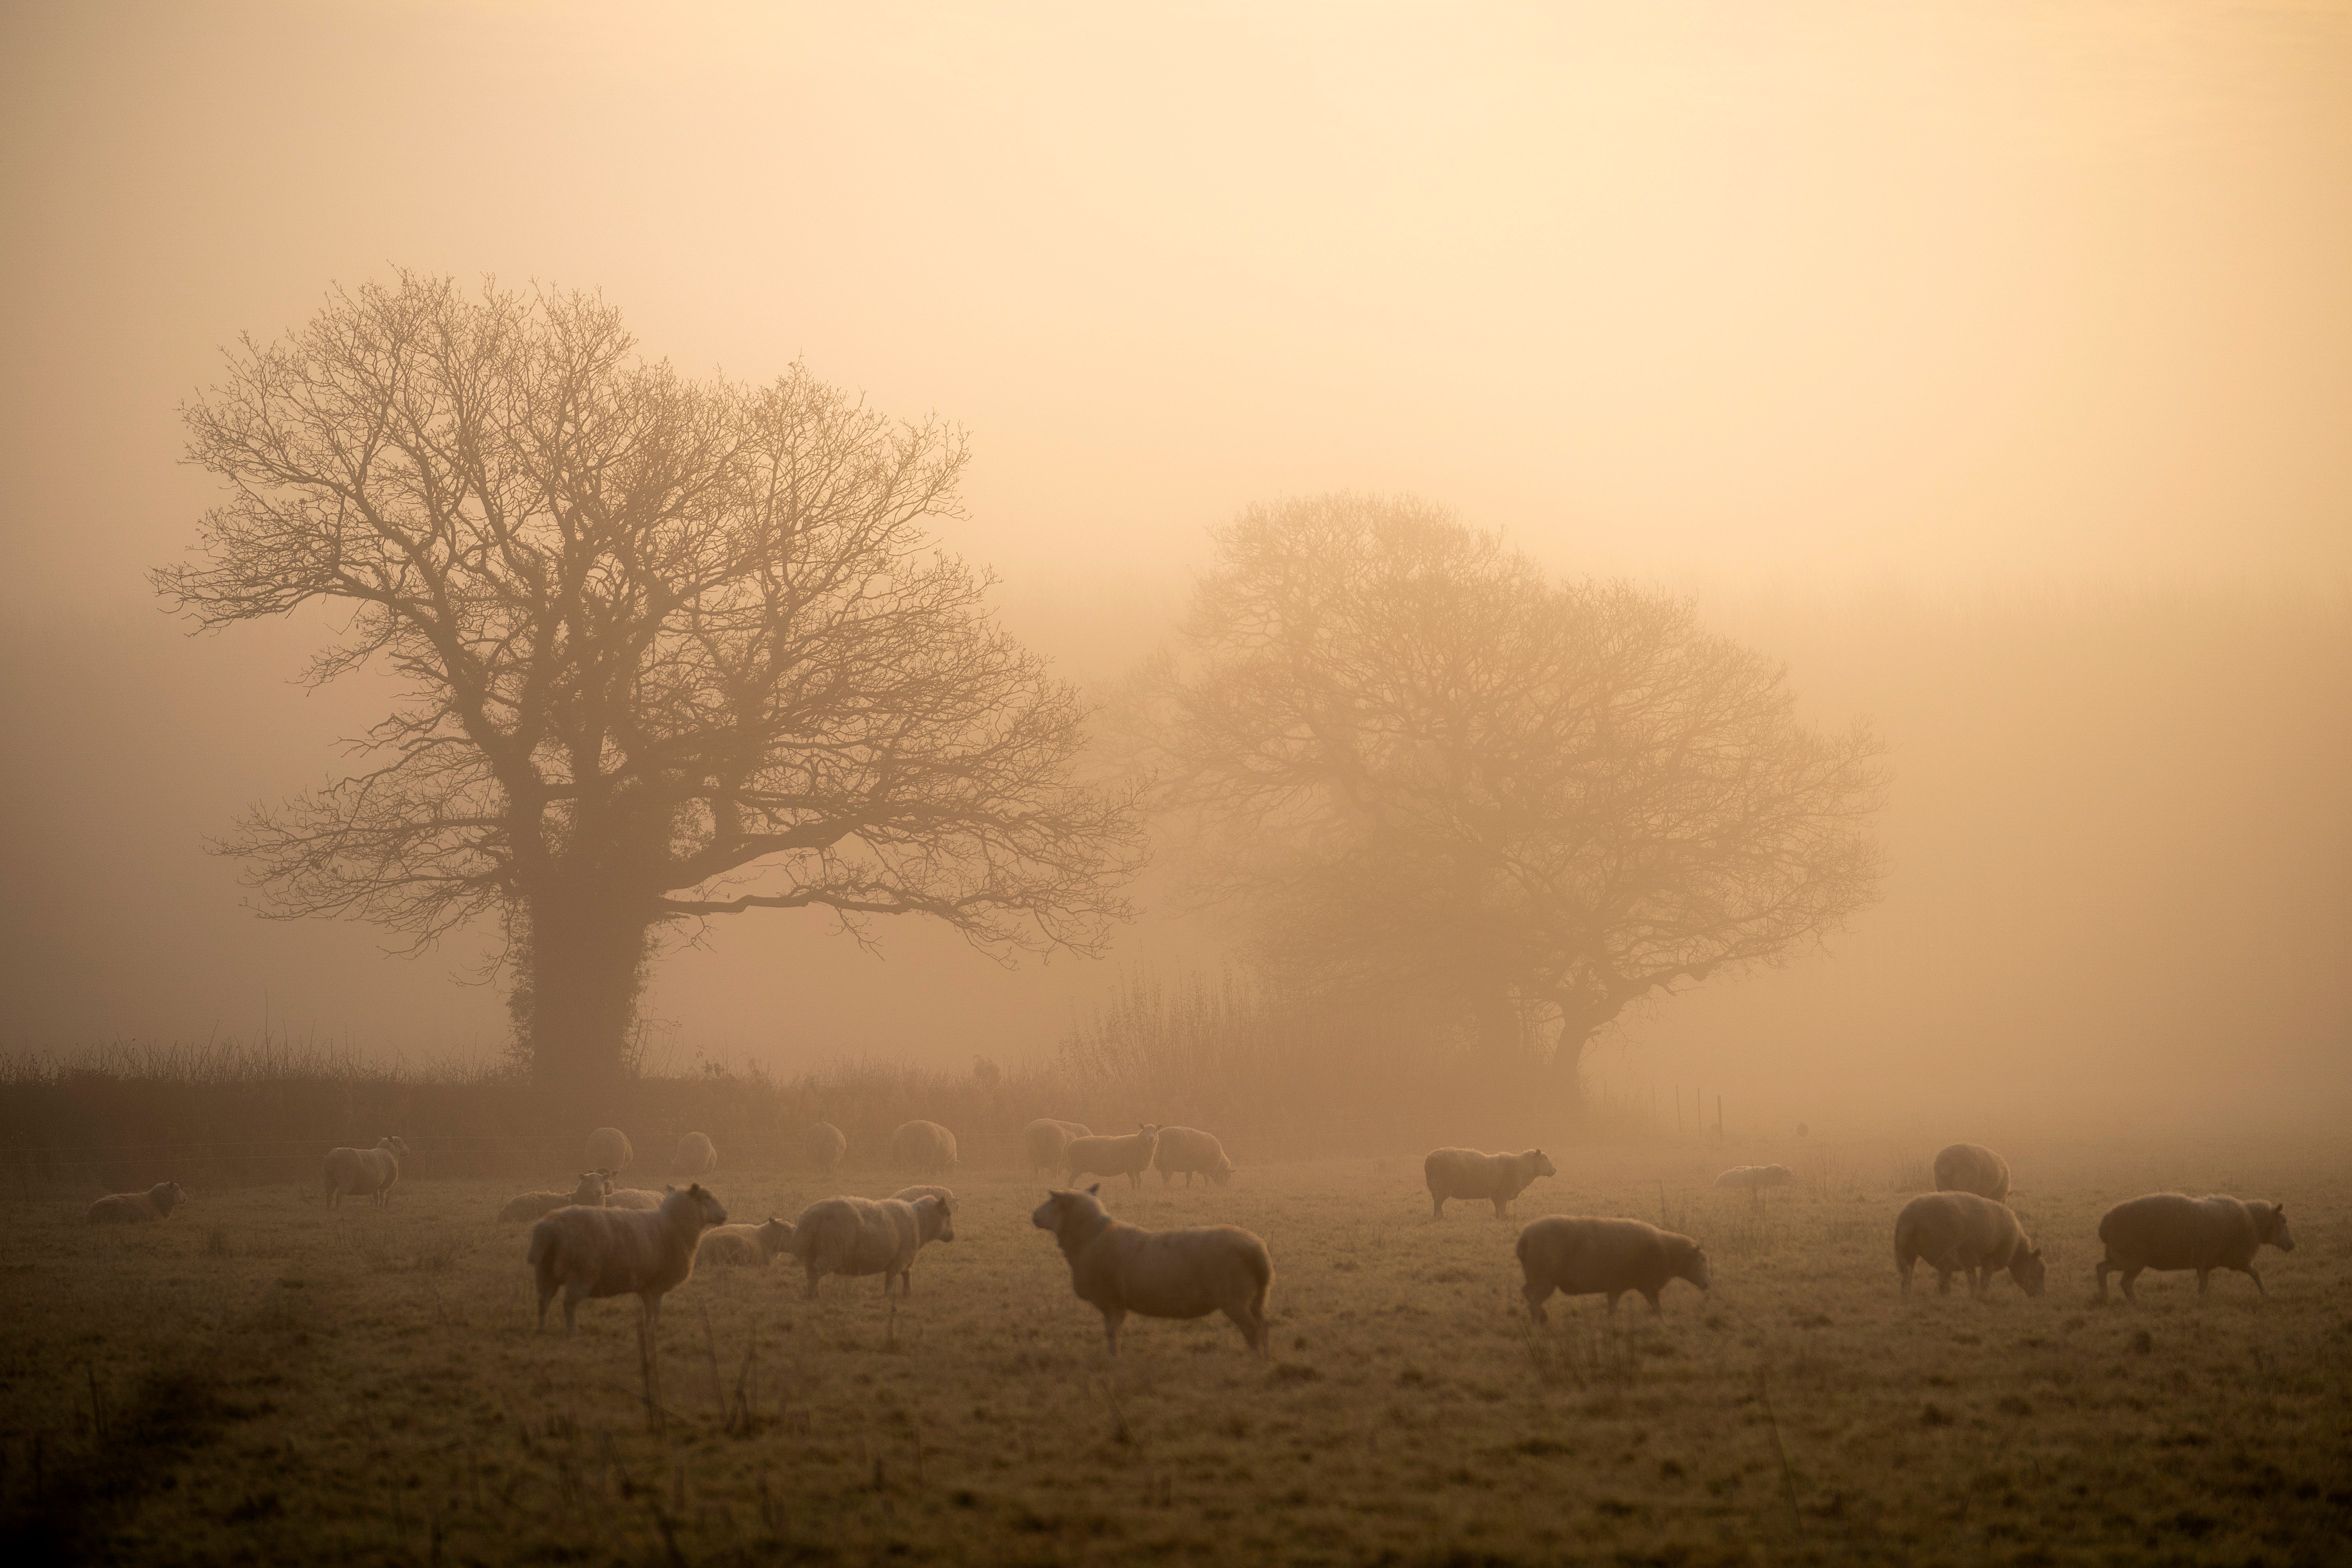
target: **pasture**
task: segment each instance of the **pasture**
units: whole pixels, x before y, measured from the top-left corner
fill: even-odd
[[[1151,1227],[1231,1220],[1265,1237],[1275,1258],[1273,1357],[1255,1360],[1227,1322],[1130,1320],[1115,1368],[1051,1238],[1028,1224],[1044,1184],[1004,1172],[960,1172],[957,1239],[921,1253],[911,1301],[887,1307],[875,1279],[835,1279],[804,1303],[798,1268],[702,1268],[667,1300],[649,1403],[633,1298],[583,1304],[578,1338],[535,1334],[523,1227],[492,1217],[520,1184],[442,1181],[413,1161],[388,1209],[326,1209],[314,1185],[211,1189],[163,1226],[89,1229],[79,1200],[1,1204],[0,1506],[12,1552],[137,1563],[2345,1563],[2352,1552],[2352,1169],[2341,1156],[2238,1146],[2175,1151],[2012,1147],[2017,1207],[2051,1261],[2049,1293],[2029,1300],[2003,1276],[1988,1300],[1897,1293],[1890,1230],[1932,1147],[1813,1142],[1717,1152],[1687,1145],[1566,1149],[1504,1222],[1466,1203],[1433,1225],[1415,1158],[1244,1167],[1230,1187],[1104,1184],[1117,1215]],[[2097,1214],[2119,1197],[2169,1187],[2283,1199],[2299,1249],[2262,1254],[2268,1301],[2242,1277],[2146,1276],[2138,1309],[2092,1300]],[[1672,1284],[1659,1321],[1630,1297],[1612,1324],[1599,1298],[1554,1299],[1548,1330],[1527,1322],[1511,1243],[1524,1221],[1549,1212],[1633,1215],[1698,1237],[1716,1270],[1712,1296]],[[785,1215],[833,1190],[887,1195],[902,1179],[856,1169],[825,1184],[720,1167],[709,1184],[739,1221]],[[1725,1163],[1781,1159],[1800,1176],[1760,1207],[1706,1184]]]

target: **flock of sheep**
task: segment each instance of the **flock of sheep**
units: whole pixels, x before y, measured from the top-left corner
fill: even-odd
[[[656,1327],[662,1298],[688,1277],[697,1260],[763,1266],[788,1253],[804,1268],[809,1300],[825,1276],[881,1276],[884,1295],[911,1293],[911,1267],[923,1245],[954,1239],[955,1194],[940,1184],[912,1185],[886,1199],[833,1196],[808,1205],[796,1219],[736,1224],[699,1181],[718,1164],[711,1141],[697,1131],[680,1141],[670,1173],[688,1184],[657,1191],[613,1185],[635,1153],[618,1129],[590,1134],[587,1170],[572,1191],[523,1193],[502,1207],[501,1220],[533,1223],[526,1258],[538,1285],[540,1326],[559,1292],[570,1332],[582,1300],[636,1294]],[[1070,1268],[1075,1293],[1101,1311],[1110,1355],[1129,1314],[1192,1320],[1222,1310],[1263,1355],[1273,1262],[1262,1238],[1230,1224],[1155,1231],[1117,1221],[1100,1205],[1100,1182],[1076,1191],[1077,1178],[1126,1176],[1136,1186],[1149,1169],[1225,1184],[1235,1167],[1211,1133],[1144,1124],[1135,1133],[1099,1137],[1079,1123],[1040,1119],[1024,1131],[1029,1166],[1070,1181],[1031,1214],[1034,1226],[1053,1234]],[[1941,1151],[1933,1164],[1937,1191],[1914,1198],[1896,1217],[1893,1249],[1906,1296],[1918,1262],[1937,1271],[1942,1294],[1958,1272],[1980,1296],[2003,1269],[2032,1297],[2044,1290],[2044,1260],[2008,1204],[2011,1167],[1993,1151],[1963,1142]],[[1550,1296],[1604,1294],[1612,1315],[1622,1296],[1637,1291],[1657,1314],[1663,1288],[1676,1278],[1709,1290],[1711,1268],[1697,1241],[1635,1219],[1549,1215],[1525,1226],[1516,1241],[1528,1314],[1540,1324]],[[2215,1269],[2242,1271],[2268,1294],[2252,1262],[2261,1246],[2294,1248],[2280,1204],[2158,1193],[2115,1205],[2099,1222],[2098,1298],[2117,1272],[2127,1300],[2143,1270],[2195,1270],[2202,1296]],[[1534,1181],[1558,1173],[1541,1150],[1499,1154],[1449,1148],[1429,1152],[1423,1167],[1435,1220],[1449,1199],[1490,1201],[1498,1218]],[[372,1149],[332,1149],[323,1169],[330,1206],[353,1195],[384,1205],[409,1149],[389,1136]],[[896,1130],[890,1146],[896,1163],[935,1176],[956,1167],[958,1144],[948,1128],[917,1120]],[[106,1197],[88,1211],[92,1224],[163,1220],[186,1198],[175,1182]],[[848,1143],[840,1130],[820,1122],[804,1134],[803,1153],[823,1174],[837,1169]],[[1783,1165],[1728,1169],[1716,1185],[1756,1193],[1793,1180]]]

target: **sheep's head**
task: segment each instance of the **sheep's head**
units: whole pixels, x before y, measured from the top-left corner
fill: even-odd
[[[1702,1248],[1694,1243],[1682,1259],[1677,1271],[1680,1277],[1704,1291],[1711,1291],[1711,1266]]]
[[[794,1234],[795,1226],[791,1223],[772,1215],[759,1227],[757,1237],[763,1256],[771,1259],[788,1247]]]
[[[403,1140],[396,1136],[387,1135],[380,1141],[378,1147],[391,1152],[404,1158],[409,1156],[411,1151]]]
[[[2011,1276],[2030,1298],[2042,1295],[2046,1281],[2047,1267],[2041,1251],[2028,1244],[2012,1256],[2010,1271]]]
[[[682,1190],[673,1186],[667,1187],[662,1207],[665,1214],[676,1208],[697,1217],[704,1227],[726,1224],[728,1219],[725,1209],[715,1196],[697,1183]]]
[[[159,1184],[150,1194],[157,1203],[159,1207],[167,1212],[188,1201],[186,1194],[175,1180]]]
[[[919,1233],[928,1240],[950,1242],[955,1240],[952,1221],[952,1205],[947,1199],[928,1194],[915,1201]]]
[[[1217,1185],[1222,1187],[1228,1184],[1235,1168],[1229,1158],[1221,1153],[1216,1167],[1208,1173],[1210,1179]]]
[[[1083,1193],[1070,1190],[1049,1189],[1047,1200],[1033,1212],[1033,1225],[1039,1229],[1058,1233],[1066,1220],[1072,1216],[1099,1217],[1104,1214],[1098,1199],[1099,1185],[1098,1182]]]
[[[1557,1175],[1557,1169],[1541,1150],[1531,1151],[1533,1175],[1538,1177]]]
[[[2294,1251],[2294,1243],[2284,1218],[2283,1205],[2257,1202],[2249,1205],[2254,1213],[2259,1243],[2274,1246],[2283,1251]]]

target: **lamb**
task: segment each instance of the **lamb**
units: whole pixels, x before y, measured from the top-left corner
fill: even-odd
[[[520,1194],[504,1206],[499,1216],[501,1222],[520,1222],[535,1220],[558,1208],[570,1205],[604,1207],[611,1186],[609,1174],[602,1170],[582,1173],[574,1191],[569,1194],[541,1191]]]
[[[346,1194],[372,1195],[376,1207],[387,1205],[389,1192],[400,1175],[400,1162],[411,1152],[398,1137],[385,1136],[371,1150],[340,1147],[330,1151],[325,1160],[324,1178],[329,1207],[339,1207],[341,1196]]]
[[[1108,1176],[1127,1174],[1132,1188],[1139,1187],[1141,1173],[1151,1165],[1160,1128],[1153,1124],[1143,1124],[1135,1134],[1114,1136],[1089,1136],[1073,1139],[1064,1151],[1064,1169],[1073,1181],[1087,1174]]]
[[[936,1173],[954,1168],[958,1162],[957,1142],[952,1132],[938,1123],[916,1119],[901,1125],[892,1134],[891,1147],[894,1162],[902,1168],[910,1168],[925,1173]]]
[[[840,1165],[846,1152],[847,1139],[838,1128],[825,1122],[818,1122],[808,1128],[803,1134],[803,1150],[812,1166],[820,1175],[829,1175]]]
[[[1990,1149],[1971,1143],[1955,1143],[1937,1152],[1933,1166],[1937,1191],[1970,1193],[1996,1203],[2006,1203],[2011,1190],[2011,1173],[2006,1160]]]
[[[1024,1130],[1024,1147],[1032,1171],[1051,1173],[1059,1170],[1068,1143],[1076,1138],[1090,1136],[1090,1129],[1080,1123],[1042,1118],[1031,1121]]]
[[[690,1276],[701,1233],[728,1220],[718,1199],[698,1184],[671,1192],[659,1209],[651,1213],[579,1206],[558,1209],[534,1225],[526,1257],[535,1274],[539,1296],[538,1324],[543,1332],[548,1305],[559,1289],[562,1289],[566,1334],[576,1332],[576,1308],[582,1299],[635,1293],[644,1304],[648,1334],[656,1331],[662,1297]]]
[[[1450,1198],[1491,1200],[1497,1218],[1507,1215],[1509,1204],[1537,1178],[1557,1174],[1557,1169],[1539,1149],[1518,1153],[1485,1153],[1467,1149],[1447,1148],[1431,1152],[1424,1159],[1424,1178],[1433,1200],[1433,1219],[1443,1218],[1444,1202]]]
[[[143,1193],[113,1194],[96,1200],[87,1211],[86,1221],[90,1224],[145,1223],[164,1220],[188,1198],[175,1180],[158,1184]]]
[[[1532,1320],[1540,1325],[1549,1320],[1543,1303],[1556,1291],[1570,1296],[1607,1293],[1609,1312],[1613,1316],[1621,1296],[1630,1290],[1643,1294],[1654,1316],[1662,1316],[1660,1292],[1671,1279],[1684,1279],[1706,1293],[1711,1289],[1711,1268],[1697,1241],[1635,1219],[1552,1215],[1534,1221],[1521,1230],[1515,1247],[1524,1274],[1523,1294]]]
[[[1915,1264],[1922,1258],[1938,1272],[1938,1294],[1948,1294],[1952,1273],[1966,1272],[1974,1295],[1987,1296],[1992,1273],[2005,1267],[2029,1298],[2042,1295],[2047,1272],[2041,1253],[2027,1238],[2015,1214],[2006,1205],[1968,1192],[1941,1192],[1916,1196],[1901,1211],[1895,1226],[1895,1250],[1905,1296],[1910,1295]]]
[[[931,1240],[954,1240],[950,1205],[936,1196],[926,1195],[911,1201],[837,1196],[811,1205],[796,1220],[787,1249],[802,1261],[806,1272],[805,1299],[816,1300],[820,1279],[828,1274],[848,1276],[882,1275],[884,1297],[891,1295],[895,1280],[906,1280],[919,1248]]]
[[[2268,1290],[2252,1263],[2256,1251],[2265,1243],[2289,1253],[2295,1247],[2280,1204],[2214,1194],[2192,1200],[2180,1193],[2144,1195],[2115,1205],[2102,1217],[2097,1233],[2106,1250],[2096,1270],[2099,1300],[2106,1300],[2108,1273],[2121,1272],[2124,1296],[2136,1303],[2135,1281],[2142,1270],[2196,1270],[2200,1297],[2206,1295],[2211,1271],[2225,1268],[2247,1274],[2265,1298]]]
[[[702,1233],[698,1248],[698,1258],[713,1263],[765,1267],[790,1244],[795,1226],[772,1215],[764,1224],[730,1224],[715,1226]]]
[[[1220,1187],[1228,1184],[1234,1167],[1214,1135],[1190,1128],[1171,1126],[1160,1128],[1154,1162],[1166,1185],[1179,1171],[1186,1175],[1188,1188],[1197,1172]]]
[[[587,1142],[586,1164],[615,1174],[626,1169],[633,1159],[634,1150],[627,1136],[617,1128],[604,1127],[592,1131]]]
[[[1075,1294],[1101,1310],[1109,1356],[1116,1359],[1119,1329],[1130,1311],[1151,1317],[1194,1319],[1220,1310],[1241,1330],[1249,1347],[1263,1357],[1267,1353],[1266,1304],[1274,1274],[1268,1250],[1259,1237],[1234,1226],[1216,1226],[1155,1232],[1113,1220],[1101,1207],[1098,1183],[1083,1192],[1053,1189],[1033,1215],[1033,1226],[1053,1233],[1070,1267]]]
[[[671,1174],[677,1178],[691,1180],[709,1173],[716,1167],[717,1156],[714,1145],[706,1134],[698,1131],[688,1133],[680,1140],[673,1158]]]

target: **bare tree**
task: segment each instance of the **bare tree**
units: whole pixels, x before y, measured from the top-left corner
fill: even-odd
[[[165,603],[209,629],[330,601],[351,608],[347,630],[306,671],[318,683],[370,664],[397,672],[404,692],[391,714],[352,745],[361,767],[331,786],[255,811],[224,848],[247,857],[268,915],[365,917],[421,945],[478,916],[505,921],[518,1039],[541,1079],[593,1084],[616,1075],[656,936],[667,927],[761,909],[824,907],[864,940],[869,917],[916,912],[947,921],[987,951],[1095,950],[1123,910],[1112,890],[1139,860],[1130,805],[1075,783],[1084,713],[1076,695],[988,619],[982,579],[931,547],[926,520],[954,517],[966,446],[949,426],[893,422],[795,368],[768,386],[692,381],[639,359],[616,311],[591,295],[518,295],[404,273],[396,285],[333,292],[316,319],[280,342],[233,350],[225,384],[184,410],[192,459],[225,480],[229,499],[204,518],[193,561],[153,574]]]
[[[1549,1037],[1555,1063],[1572,1070],[1596,1033],[1633,1003],[1780,958],[1874,898],[1880,858],[1866,828],[1882,790],[1878,746],[1865,726],[1827,737],[1799,724],[1782,668],[1701,627],[1687,604],[1626,586],[1551,581],[1529,563],[1424,503],[1335,495],[1254,510],[1218,533],[1219,564],[1200,586],[1184,632],[1189,653],[1147,682],[1162,752],[1163,805],[1190,811],[1211,830],[1211,888],[1241,899],[1276,971],[1338,991],[1451,995],[1496,1052]]]

